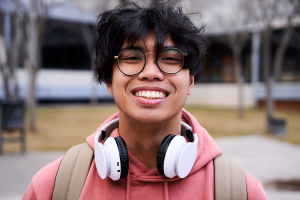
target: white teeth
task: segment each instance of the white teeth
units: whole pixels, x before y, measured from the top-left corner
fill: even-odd
[[[160,98],[160,92],[156,91],[158,92],[155,92],[155,98]]]
[[[156,97],[156,93],[157,92],[153,91],[151,93],[151,98],[155,98]]]
[[[163,95],[164,96],[162,92],[159,93],[161,99],[162,97],[163,99]]]
[[[146,93],[146,97],[149,98],[151,96],[150,91],[147,91]]]
[[[166,94],[164,92],[154,91],[138,91],[133,94],[138,97],[142,97],[148,99],[161,99],[166,97]]]

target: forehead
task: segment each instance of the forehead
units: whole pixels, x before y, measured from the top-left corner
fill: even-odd
[[[152,30],[145,38],[141,38],[135,42],[132,46],[138,47],[142,48],[145,52],[150,52],[155,50],[156,44],[157,43],[156,40],[155,35]],[[171,36],[168,36],[166,40],[164,42],[164,46],[167,47],[174,47],[176,46]],[[122,44],[121,49],[123,49],[129,46],[131,46],[131,44],[128,44],[128,41],[126,37]]]

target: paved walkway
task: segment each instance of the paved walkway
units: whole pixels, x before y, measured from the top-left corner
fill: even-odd
[[[266,182],[274,180],[287,180],[296,178],[300,179],[300,146],[294,145],[273,139],[268,138],[257,135],[250,135],[248,136],[221,138],[216,139],[216,141],[223,150],[225,156],[241,164],[245,169],[246,173],[254,177],[264,185]],[[0,200],[17,200],[21,199],[33,175],[42,167],[48,163],[63,155],[63,152],[30,152],[23,155],[21,154],[4,155],[0,156]],[[300,191],[296,192],[277,190],[265,187],[266,192],[270,200],[300,200]]]
[[[22,197],[28,186],[34,174],[40,169],[44,166],[58,158],[64,154],[64,152],[30,152],[25,154],[16,154],[4,155],[0,156],[0,200],[18,200],[22,199]]]
[[[247,174],[251,175],[259,181],[265,186],[266,182],[277,180],[285,180],[296,179],[300,180],[300,146],[261,136],[257,135],[250,135],[248,136],[232,137],[215,139],[216,141],[223,151],[225,156],[235,161],[243,166]],[[264,188],[270,200],[300,200],[300,191],[295,192],[291,191],[277,190],[265,187]]]

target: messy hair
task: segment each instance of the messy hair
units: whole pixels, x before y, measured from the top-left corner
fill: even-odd
[[[188,54],[186,55],[183,68],[189,69],[190,75],[194,75],[196,80],[203,67],[207,46],[206,40],[203,36],[204,26],[197,28],[192,22],[188,16],[183,14],[181,7],[174,8],[165,3],[162,3],[145,8],[140,7],[134,3],[130,2],[125,2],[114,9],[105,12],[99,15],[97,23],[96,57],[94,71],[94,78],[100,83],[109,83],[111,79],[114,57],[119,54],[122,45],[125,39],[129,46],[133,46],[139,39],[145,39],[149,32],[153,31],[155,38],[155,50],[158,54],[164,46],[164,42],[170,37],[172,38],[177,48]]]

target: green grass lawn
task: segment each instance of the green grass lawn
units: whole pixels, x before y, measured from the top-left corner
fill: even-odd
[[[200,107],[186,107],[187,110],[194,115],[202,126],[205,127],[212,137],[222,137],[242,135],[253,134],[259,134],[264,135],[270,137],[274,136],[270,134],[266,134],[266,115],[265,110],[261,109],[248,109],[245,111],[245,115],[242,119],[237,117],[237,111],[234,109],[227,109]],[[281,118],[286,120],[286,129],[287,133],[286,138],[276,138],[296,144],[300,145],[300,112],[284,111],[275,111],[275,118]]]
[[[107,117],[118,111],[118,108],[113,104],[106,104],[94,106],[88,105],[64,106],[54,106],[40,107],[37,112],[37,129],[32,132],[27,129],[27,148],[29,151],[34,150],[40,151],[49,150],[65,150],[74,145],[84,142],[86,137],[94,132]],[[273,136],[265,133],[266,119],[265,121],[265,111],[257,109],[249,109],[245,111],[245,116],[242,120],[237,117],[237,111],[233,109],[226,109],[189,106],[184,107],[196,117],[200,124],[210,133],[212,137],[223,137],[253,134],[259,134],[271,137]],[[281,139],[289,142],[300,145],[300,112],[277,111],[274,116],[286,119],[287,123],[287,138]],[[5,144],[4,148],[4,152],[18,151],[19,144]]]

